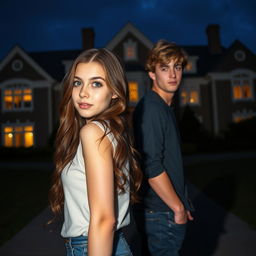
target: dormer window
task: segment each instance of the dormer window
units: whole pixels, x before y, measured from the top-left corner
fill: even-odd
[[[197,73],[197,63],[198,57],[196,56],[189,56],[187,64],[184,69],[184,73],[187,74],[193,74]]]
[[[134,41],[130,39],[124,43],[124,57],[125,61],[137,60],[137,42]]]

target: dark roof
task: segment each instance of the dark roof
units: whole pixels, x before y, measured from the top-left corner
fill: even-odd
[[[220,54],[215,54],[213,55],[211,54],[207,45],[202,45],[200,46],[182,46],[182,47],[189,56],[196,56],[198,57],[197,64],[197,72],[194,76],[203,76],[207,73],[211,71],[214,71],[214,67],[219,63],[225,54],[226,50],[223,46],[222,49],[222,53]],[[193,76],[192,74],[187,74],[189,75],[184,75],[187,76]]]
[[[64,50],[60,51],[54,51],[34,52],[29,52],[28,55],[34,60],[49,74],[55,79],[58,81],[61,81],[65,75],[65,67],[63,63],[63,61],[68,61],[73,60],[79,55],[82,50]]]

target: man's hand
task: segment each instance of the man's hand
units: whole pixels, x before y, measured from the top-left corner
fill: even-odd
[[[188,211],[184,209],[183,210],[175,212],[174,213],[174,222],[177,224],[183,224],[187,223],[188,220],[192,221],[193,220],[193,216],[191,215],[190,211]]]

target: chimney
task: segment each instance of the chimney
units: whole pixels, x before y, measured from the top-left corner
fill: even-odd
[[[83,28],[82,31],[82,46],[84,50],[94,48],[94,38],[95,36],[93,28]]]
[[[211,54],[220,54],[222,52],[220,40],[220,36],[219,29],[220,31],[220,26],[216,24],[211,24],[207,26],[206,31],[208,39],[208,47]]]

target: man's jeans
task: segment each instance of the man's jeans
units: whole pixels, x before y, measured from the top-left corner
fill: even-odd
[[[151,256],[178,256],[185,236],[186,230],[186,224],[178,224],[174,223],[174,217],[173,212],[156,212],[149,210],[145,210],[145,230],[148,246]]]

